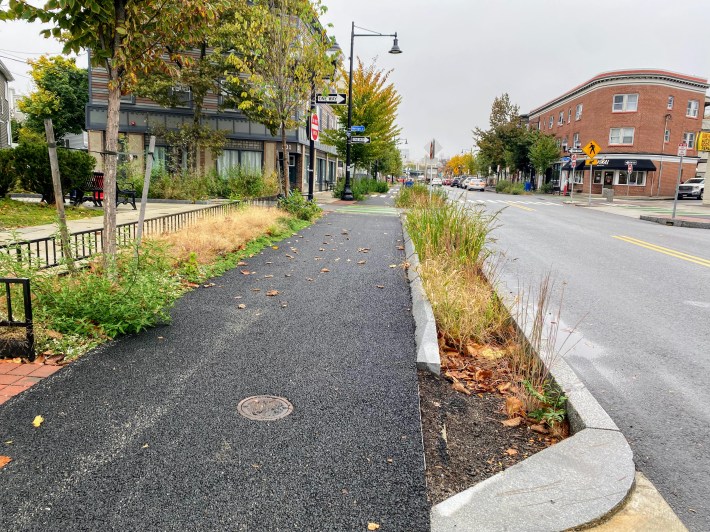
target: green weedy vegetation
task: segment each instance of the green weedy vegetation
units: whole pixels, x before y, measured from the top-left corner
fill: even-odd
[[[278,207],[288,212],[301,220],[312,221],[321,215],[322,210],[315,201],[306,199],[298,190],[292,192],[287,196],[278,199]]]
[[[0,230],[5,230],[29,226],[50,224],[59,222],[55,206],[42,203],[31,203],[9,199],[0,198]],[[85,218],[102,215],[103,209],[93,208],[89,209],[81,207],[74,207],[66,204],[65,209],[65,213],[67,220],[72,220]]]
[[[351,179],[351,187],[354,199],[361,202],[368,194],[375,193],[386,193],[389,189],[389,185],[387,182],[368,178],[364,178],[360,179]],[[345,180],[341,178],[333,192],[333,197],[340,198],[343,192],[345,184]]]

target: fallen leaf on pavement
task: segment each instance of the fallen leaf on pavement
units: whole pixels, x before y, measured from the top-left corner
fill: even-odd
[[[366,253],[370,251],[370,248],[358,248],[358,252]]]
[[[282,308],[286,308],[288,306],[286,302],[282,302],[281,305]]]
[[[398,248],[396,249],[401,250],[405,250],[404,246],[400,246],[402,245],[396,247]]]
[[[500,384],[497,389],[500,393],[504,393],[508,391],[511,387],[511,383],[509,381],[508,383]]]
[[[252,273],[248,270],[241,270],[241,274],[245,275],[249,275]]]
[[[362,260],[357,262],[358,265],[362,265],[366,264],[367,261],[366,260]]]
[[[280,248],[277,246],[272,246],[272,249],[277,250]]]
[[[2,455],[0,455],[0,468],[2,468],[10,462],[13,460],[10,457]]]
[[[286,257],[290,259],[293,259],[294,257],[288,254],[286,254]]]
[[[518,452],[516,449],[510,448],[505,451],[505,455],[506,454],[510,456],[513,456],[518,454]]]
[[[311,282],[314,280],[311,278],[307,278],[307,281]]]
[[[246,307],[246,305],[244,304],[240,304],[236,307],[240,309],[245,309]]]
[[[390,263],[389,268],[397,268],[397,265],[395,264],[391,264]]]
[[[291,277],[291,274],[285,274],[285,277]]]
[[[267,292],[266,291],[266,295],[270,297],[271,297],[275,296],[279,294],[279,291],[275,290],[271,290]]]
[[[271,275],[265,275],[264,278],[272,278],[275,276]]]
[[[531,425],[530,428],[533,431],[540,434],[548,434],[548,432],[549,432],[545,426],[541,425],[537,424],[539,425]]]
[[[247,264],[246,262],[242,261],[241,261],[237,263],[237,266],[246,266]]]
[[[259,288],[252,288],[251,290],[255,292],[258,292],[262,290]]]
[[[144,449],[149,447],[149,443],[148,445],[147,443],[143,445],[142,448],[144,448]]]
[[[380,528],[380,525],[376,523],[372,522],[368,522],[368,523],[367,527],[368,531],[372,531],[377,530]]]
[[[34,427],[38,428],[44,422],[44,418],[40,415],[37,415],[34,419],[32,423]]]
[[[514,417],[516,418],[509,419],[502,421],[502,424],[507,427],[514,427],[519,426],[522,421],[522,418],[518,417]]]
[[[383,289],[385,288],[384,285],[377,285],[375,286],[379,289]]]
[[[325,251],[325,248],[319,248],[319,251]]]
[[[216,286],[215,283],[206,283],[208,284],[204,284],[203,287],[207,288]]]
[[[331,271],[327,268],[322,268],[320,271],[323,273],[327,273]]]

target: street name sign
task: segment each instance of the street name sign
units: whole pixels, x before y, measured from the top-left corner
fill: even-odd
[[[367,144],[371,141],[370,137],[366,136],[354,136],[352,137],[351,138],[351,142],[354,143],[358,143]]]
[[[583,152],[591,159],[593,159],[599,154],[600,150],[600,146],[592,139],[589,143],[582,148]]]
[[[580,148],[569,148],[568,151],[571,154],[579,154],[583,153],[583,150]]]
[[[323,104],[339,105],[343,105],[347,103],[347,98],[346,94],[342,93],[337,93],[333,94],[316,94],[316,103]]]
[[[358,125],[356,126],[351,126],[351,132],[356,132],[360,133],[365,131],[365,126]]]

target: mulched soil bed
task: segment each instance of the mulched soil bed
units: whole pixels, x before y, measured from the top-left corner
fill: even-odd
[[[423,436],[425,450],[427,487],[430,503],[435,504],[488,478],[549,446],[555,439],[532,431],[525,422],[516,427],[506,427],[501,423],[508,418],[505,413],[505,397],[496,393],[489,393],[465,395],[454,390],[451,381],[425,371],[419,371],[419,380]]]

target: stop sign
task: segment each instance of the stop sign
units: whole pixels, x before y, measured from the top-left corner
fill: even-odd
[[[318,115],[314,113],[311,116],[310,122],[311,140],[317,141],[319,136],[319,124]]]

